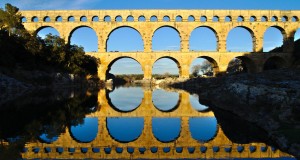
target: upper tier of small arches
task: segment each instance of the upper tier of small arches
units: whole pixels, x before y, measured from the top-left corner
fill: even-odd
[[[84,11],[22,11],[22,15],[21,21],[24,22],[142,22],[146,21],[151,22],[169,22],[167,21],[176,22],[298,22],[299,20],[300,12],[296,11],[262,11],[222,10],[201,10],[197,11],[181,10],[154,11],[150,10],[140,11],[136,10],[130,11],[120,10],[119,12],[115,11],[90,11],[92,12]]]

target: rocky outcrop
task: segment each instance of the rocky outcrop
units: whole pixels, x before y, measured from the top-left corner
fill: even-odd
[[[209,101],[211,107],[229,111],[247,121],[255,124],[266,131],[270,137],[281,150],[286,151],[300,158],[299,148],[300,144],[300,138],[294,135],[300,134],[300,70],[290,70],[286,69],[284,70],[270,71],[257,74],[245,74],[208,79],[195,79],[173,85],[173,87],[183,89],[193,93],[197,93],[201,99]]]

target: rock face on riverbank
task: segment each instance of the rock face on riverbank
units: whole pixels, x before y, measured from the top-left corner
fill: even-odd
[[[173,84],[172,87],[183,89],[193,93],[197,93],[202,100],[209,101],[211,108],[218,108],[229,111],[250,122],[254,123],[268,132],[270,140],[271,138],[279,148],[300,158],[300,139],[298,136],[300,132],[300,70],[283,69],[285,70],[266,71],[266,72],[255,74],[243,74],[218,78],[204,79],[192,79],[185,82]]]

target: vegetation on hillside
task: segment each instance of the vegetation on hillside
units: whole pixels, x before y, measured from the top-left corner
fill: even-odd
[[[91,56],[85,55],[83,48],[76,45],[71,45],[65,43],[64,39],[54,35],[49,34],[43,39],[35,33],[29,33],[24,27],[21,21],[21,15],[18,8],[10,4],[6,4],[5,9],[0,9],[0,67],[15,69],[16,67],[21,68],[27,70],[40,70],[52,72],[61,72],[77,74],[84,75],[93,74],[97,73],[97,60]]]

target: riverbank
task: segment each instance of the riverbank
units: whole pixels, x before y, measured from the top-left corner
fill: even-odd
[[[226,110],[241,117],[249,122],[253,123],[265,130],[268,134],[268,137],[282,150],[292,154],[297,157],[300,157],[300,139],[298,136],[300,133],[300,69],[282,69],[253,74],[227,75],[223,77],[213,78],[202,78],[192,79],[182,82],[170,84],[171,87],[185,90],[189,92],[198,94],[200,98],[200,102],[203,101],[207,102],[211,108]]]

